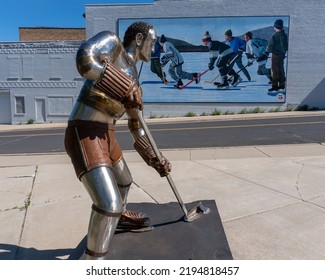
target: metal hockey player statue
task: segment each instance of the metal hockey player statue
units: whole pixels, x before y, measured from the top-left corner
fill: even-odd
[[[87,237],[87,247],[82,259],[104,259],[108,251],[110,242],[116,230],[146,231],[151,229],[149,217],[144,214],[126,209],[128,192],[132,181],[130,172],[123,157],[121,149],[115,138],[115,123],[125,112],[128,117],[128,125],[134,141],[134,146],[146,163],[156,169],[161,176],[167,176],[171,170],[171,163],[162,156],[157,157],[139,121],[138,110],[142,110],[142,93],[138,80],[136,65],[138,60],[148,62],[154,45],[157,39],[153,26],[143,22],[136,22],[128,27],[122,43],[114,33],[105,31],[99,33],[82,44],[78,50],[76,60],[78,71],[86,80],[70,116],[65,136],[65,148],[72,161],[76,174],[87,190],[93,202]]]

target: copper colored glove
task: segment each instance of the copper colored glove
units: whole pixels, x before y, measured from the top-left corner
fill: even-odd
[[[166,176],[171,172],[171,163],[165,158],[161,155],[161,160],[158,159],[146,136],[142,136],[138,138],[134,144],[134,147],[147,164],[157,170],[161,177]]]
[[[139,108],[141,111],[143,107],[142,98],[142,93],[141,89],[138,84],[138,80],[133,78],[129,76],[111,62],[106,62],[103,74],[100,79],[96,82],[95,87],[103,92],[108,96],[122,103],[127,108]]]
[[[171,164],[166,158],[162,157],[160,161],[156,158],[155,157],[156,161],[154,162],[153,162],[151,166],[156,169],[158,173],[159,173],[161,177],[167,176],[171,171]]]
[[[137,84],[135,84],[131,91],[129,96],[125,98],[124,97],[123,103],[127,109],[132,108],[138,108],[141,112],[143,109],[142,90]]]

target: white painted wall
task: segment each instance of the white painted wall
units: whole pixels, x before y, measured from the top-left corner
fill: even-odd
[[[155,18],[178,17],[208,17],[231,16],[289,16],[290,20],[287,85],[287,96],[286,103],[282,105],[283,109],[290,107],[297,107],[306,104],[311,108],[316,107],[320,109],[325,109],[325,52],[325,33],[324,29],[325,23],[325,0],[275,0],[271,1],[249,0],[163,0],[158,0],[152,5],[133,5],[129,6],[117,5],[86,5],[86,26],[88,38],[103,30],[117,31],[117,20],[123,18]],[[212,104],[182,104],[183,111],[179,111],[179,104],[165,104],[146,104],[149,112],[155,110],[160,112],[171,111],[171,115],[182,114],[189,111],[204,112],[213,111],[216,107],[223,110],[239,111],[243,108],[254,108],[259,107],[268,109],[280,105],[278,104]]]

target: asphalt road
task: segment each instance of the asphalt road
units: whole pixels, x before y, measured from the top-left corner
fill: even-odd
[[[266,118],[239,120],[194,121],[180,122],[170,122],[155,124],[149,124],[148,126],[157,144],[160,149],[200,148],[201,147],[225,147],[259,145],[289,144],[300,143],[325,143],[325,116],[318,116],[291,117],[277,118]],[[64,152],[64,129],[55,129],[33,130],[32,125],[28,130],[22,131],[0,132],[0,154],[51,153],[60,152]],[[129,150],[133,149],[133,144],[131,135],[126,125],[117,125],[117,137],[120,144],[124,150]]]

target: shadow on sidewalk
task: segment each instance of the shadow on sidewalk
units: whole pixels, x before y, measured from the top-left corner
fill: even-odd
[[[42,250],[38,250],[34,248],[29,248],[19,247],[15,245],[5,244],[0,244],[0,260],[58,260],[67,259],[75,250],[75,248],[63,249],[54,249]]]

